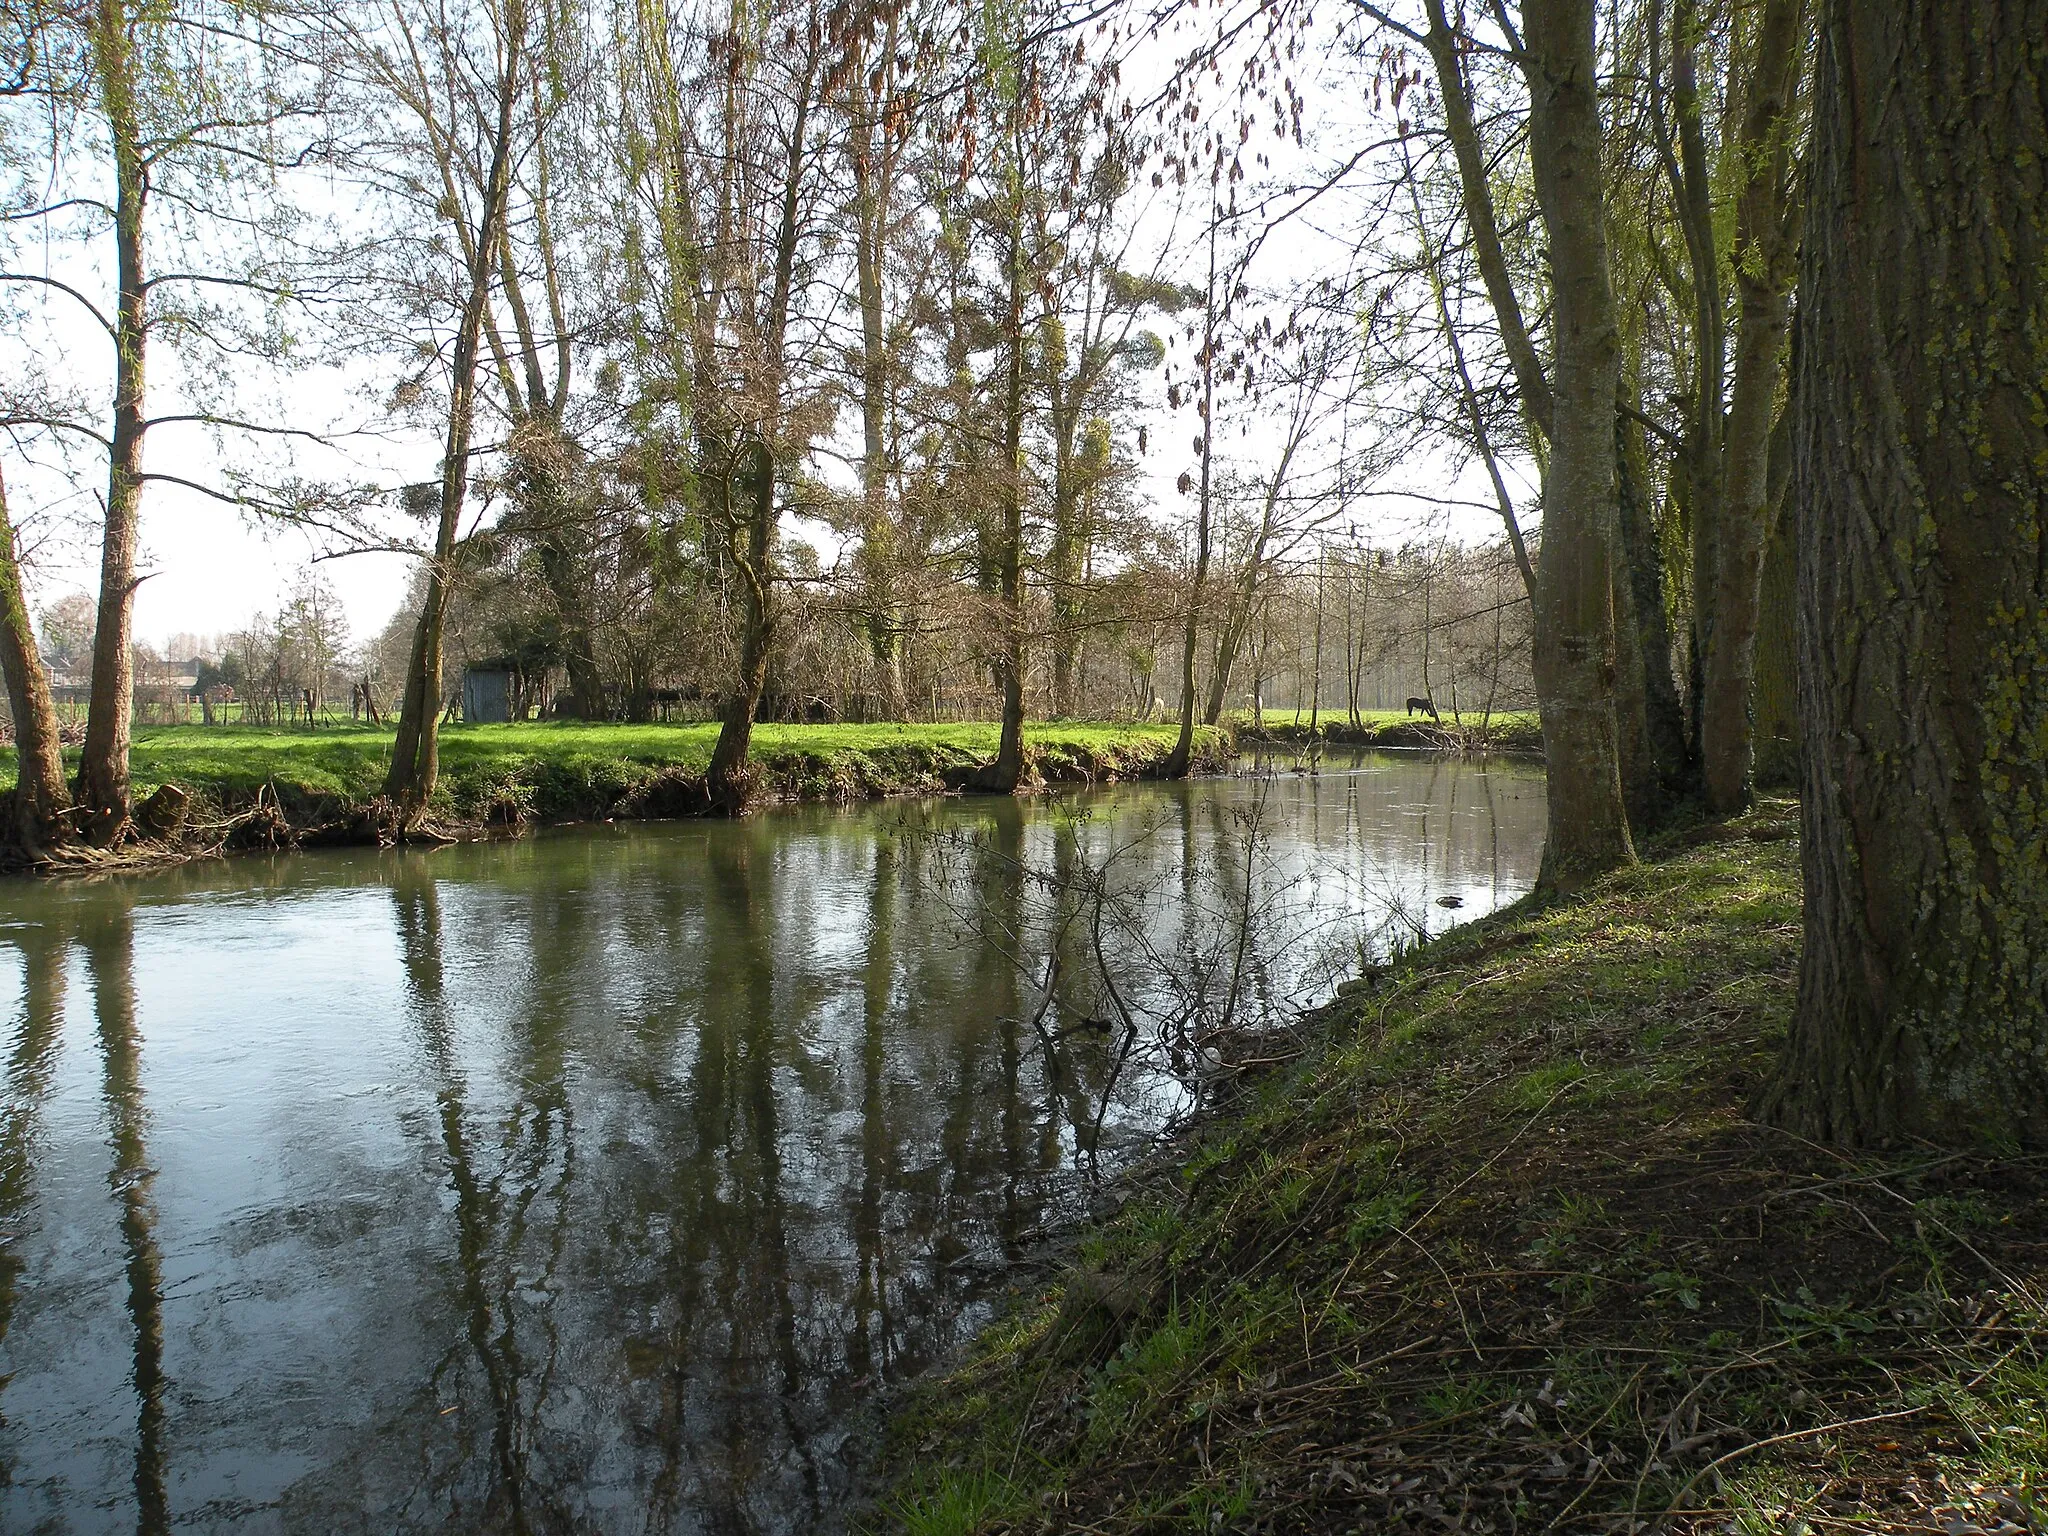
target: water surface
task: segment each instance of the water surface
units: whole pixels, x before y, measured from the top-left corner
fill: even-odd
[[[1091,1175],[1190,1105],[1202,1081],[1125,1031],[1088,969],[1087,921],[1066,922],[1062,965],[1047,967],[1049,937],[1089,881],[1108,894],[1102,947],[1141,1020],[1284,1017],[1387,942],[1491,910],[1533,882],[1542,834],[1542,782],[1527,768],[1373,756],[1342,772],[1123,788],[1054,798],[777,811],[745,822],[598,827],[432,852],[338,852],[200,866],[148,877],[0,887],[0,1530],[727,1532],[832,1530],[848,1481],[848,1418],[869,1393],[955,1349],[987,1316],[1034,1233],[1084,1199]],[[1245,911],[1258,917],[1249,944],[1222,943]]]

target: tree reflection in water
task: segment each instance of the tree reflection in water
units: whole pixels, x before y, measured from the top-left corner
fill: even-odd
[[[146,1140],[149,1124],[136,1013],[132,909],[119,887],[81,928],[80,936],[87,959],[103,1064],[104,1101],[113,1161],[107,1181],[116,1199],[125,1258],[126,1293],[133,1343],[131,1382],[137,1405],[132,1484],[136,1505],[136,1530],[149,1536],[168,1530],[169,1516],[165,1483],[165,1406],[162,1259],[157,1240],[157,1215],[153,1197],[154,1170],[149,1161]]]
[[[7,1056],[4,1118],[0,1118],[0,1348],[5,1346],[26,1267],[25,1254],[44,1104],[50,1094],[66,994],[66,943],[48,925],[17,925],[8,935],[18,953],[22,969],[22,994],[14,1042]],[[15,1482],[5,1394],[0,1391],[0,1488]]]

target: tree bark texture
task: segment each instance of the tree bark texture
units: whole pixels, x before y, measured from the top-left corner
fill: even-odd
[[[1820,42],[1801,293],[1794,497],[1798,519],[1805,945],[1792,1037],[1763,1111],[1807,1136],[1863,1145],[1909,1136],[1956,1144],[2048,1147],[2048,402],[2048,0],[1829,0]]]
[[[39,652],[23,589],[13,529],[6,502],[4,481],[0,481],[0,671],[4,676],[14,727],[17,766],[13,835],[22,853],[35,860],[66,839],[69,829],[64,818],[73,803],[62,770],[59,732],[48,677]]]
[[[1544,523],[1538,567],[1533,664],[1544,738],[1548,787],[1548,832],[1540,884],[1565,891],[1635,858],[1620,781],[1615,698],[1617,658],[1612,595],[1616,514],[1614,415],[1619,366],[1619,342],[1604,223],[1601,121],[1597,93],[1593,0],[1530,0],[1523,8],[1531,101],[1531,151],[1537,194],[1550,244],[1554,337],[1552,450],[1544,485]]]

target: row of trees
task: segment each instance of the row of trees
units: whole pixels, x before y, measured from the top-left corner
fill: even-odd
[[[1256,708],[1330,706],[1333,718],[1396,707],[1416,693],[1439,698],[1445,714],[1526,710],[1534,705],[1528,670],[1528,607],[1509,548],[1432,539],[1376,550],[1357,540],[1315,536],[1255,544],[1259,528],[1247,518],[1218,539],[1209,598],[1199,605],[1197,720],[1208,725]],[[921,621],[896,641],[897,699],[881,695],[865,619],[805,545],[784,543],[777,563],[784,590],[760,708],[766,717],[787,720],[986,720],[1001,712],[1002,684],[983,662],[999,639],[977,591],[963,583],[929,582],[901,603]],[[1025,632],[1036,641],[1072,625],[1072,645],[1033,644],[1025,651],[1025,712],[1042,717],[1152,718],[1178,707],[1175,673],[1190,594],[1186,571],[1170,549],[1125,564],[1078,595],[1064,620],[1038,583],[1024,593]],[[499,561],[471,565],[448,603],[441,698],[452,698],[464,667],[502,667],[529,681],[523,699],[535,713],[577,715],[583,705],[563,658],[558,612],[535,575],[530,552],[510,548]],[[712,713],[738,659],[731,631],[685,623],[652,602],[630,620],[593,627],[591,656],[611,713],[630,720]],[[379,684],[405,675],[424,578],[349,668]]]

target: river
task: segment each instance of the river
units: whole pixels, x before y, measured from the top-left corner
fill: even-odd
[[[849,1424],[877,1388],[943,1359],[986,1321],[1033,1236],[1086,1204],[1092,1181],[1201,1095],[1203,1028],[1287,1019],[1370,956],[1518,897],[1533,883],[1543,834],[1542,778],[1524,766],[1376,755],[1291,773],[992,800],[782,809],[744,821],[599,826],[429,851],[343,851],[197,865],[145,876],[0,886],[0,1528],[10,1532],[229,1531],[809,1532],[834,1530],[850,1478]]]

